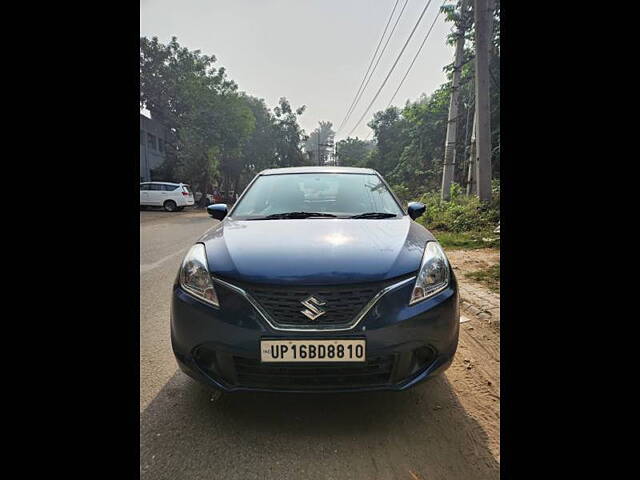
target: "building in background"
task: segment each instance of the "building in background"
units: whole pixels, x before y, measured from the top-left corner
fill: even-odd
[[[140,113],[140,182],[151,181],[153,176],[153,171],[159,167],[164,161],[166,157],[166,150],[165,146],[166,134],[166,128],[160,123]]]

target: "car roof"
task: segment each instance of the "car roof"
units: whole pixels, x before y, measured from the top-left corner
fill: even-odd
[[[139,184],[155,184],[170,185],[177,186],[184,185],[188,186],[188,184],[181,183],[167,182],[153,181],[149,181],[151,182],[142,182]]]
[[[304,167],[287,167],[263,170],[258,175],[298,174],[303,173],[337,173],[360,174],[378,174],[375,170],[368,168],[333,166],[308,166]]]

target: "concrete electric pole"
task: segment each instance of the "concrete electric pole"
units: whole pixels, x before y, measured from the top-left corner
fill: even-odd
[[[476,114],[477,118],[476,133],[476,147],[478,160],[477,169],[477,192],[481,201],[486,202],[491,201],[491,136],[490,119],[489,48],[492,34],[490,21],[492,14],[489,9],[490,0],[474,0],[475,40],[476,40],[475,69]]]
[[[450,189],[455,170],[456,154],[456,140],[458,121],[459,99],[461,69],[464,51],[465,33],[463,19],[458,26],[454,63],[452,82],[452,88],[448,118],[443,167],[443,171],[441,193],[441,198],[447,201],[450,197]],[[461,16],[464,17],[467,2],[463,0],[461,7]]]
[[[319,166],[323,165],[327,162],[324,161],[327,150],[323,148],[323,152],[321,157],[322,161],[319,161]],[[321,146],[324,147],[332,147],[335,145],[332,143],[318,143],[318,150]]]
[[[476,136],[477,116],[474,110],[474,116],[471,136],[468,166],[467,188],[466,192],[467,196],[477,194],[477,186],[476,182],[477,176],[477,165]]]

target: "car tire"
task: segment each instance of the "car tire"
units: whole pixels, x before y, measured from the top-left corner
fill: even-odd
[[[175,201],[172,200],[168,200],[164,202],[163,206],[166,212],[173,212],[177,210],[177,205]]]

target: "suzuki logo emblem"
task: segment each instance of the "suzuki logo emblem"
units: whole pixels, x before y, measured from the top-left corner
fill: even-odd
[[[320,307],[326,304],[326,302],[317,298],[313,296],[311,296],[301,302],[306,309],[299,312],[301,313],[311,320],[314,320],[327,312]]]

